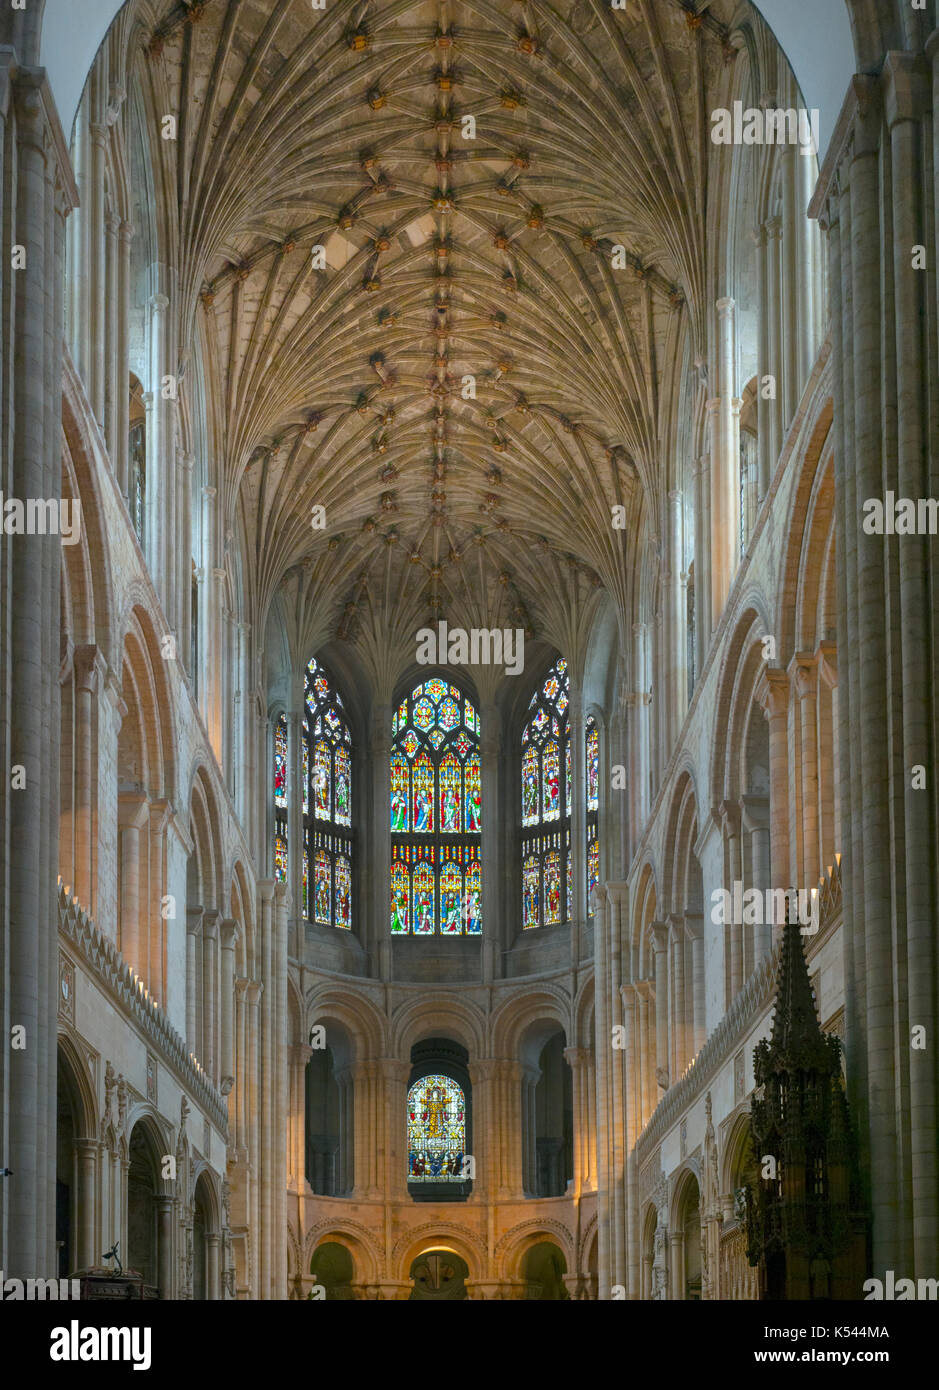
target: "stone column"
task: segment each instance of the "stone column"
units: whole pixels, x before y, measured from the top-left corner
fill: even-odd
[[[718,326],[717,339],[718,385],[719,394],[708,402],[711,437],[711,611],[712,629],[718,625],[739,561],[739,403],[735,389],[735,302],[728,297],[717,301]]]
[[[687,666],[686,594],[683,572],[683,493],[679,490],[671,490],[668,494],[667,566],[664,576],[667,595],[665,612],[667,616],[666,661],[667,706],[668,710],[664,754],[667,759],[675,747],[687,707],[688,674]]]
[[[288,751],[288,882],[290,893],[290,921],[293,925],[291,940],[291,952],[298,960],[301,956],[304,937],[304,918],[302,888],[304,859],[306,852],[303,823],[303,754],[302,714],[290,713],[287,717]]]
[[[221,1298],[219,1275],[219,1255],[220,1237],[218,1233],[208,1233],[206,1237],[206,1296],[208,1300],[217,1301]]]
[[[186,975],[186,1014],[187,1044],[190,1052],[203,1062],[203,1047],[201,1033],[201,940],[204,909],[200,906],[187,908]]]
[[[314,1050],[305,1042],[288,1046],[289,1076],[288,1170],[288,1184],[291,1189],[301,1193],[305,1190],[306,1170],[306,1068]]]
[[[699,1053],[707,1038],[706,1021],[704,920],[703,913],[686,911],[684,915],[684,929],[687,940],[690,945],[691,967],[691,990],[686,990],[690,1007],[689,1021],[691,1045],[695,1056]]]
[[[186,672],[194,686],[195,674],[191,669],[192,560],[192,482],[194,463],[194,455],[177,448],[175,452],[178,531],[176,542],[176,562],[177,568],[176,587],[177,609],[175,625],[178,636],[178,654],[182,669]]]
[[[239,923],[233,919],[223,919],[219,925],[220,955],[220,1049],[218,1063],[219,1090],[223,1096],[229,1095],[235,1082],[233,1022],[234,1000],[235,944],[239,929]],[[233,1108],[232,1102],[229,1107],[230,1113]]]
[[[119,794],[120,860],[121,869],[120,886],[120,923],[119,948],[124,959],[142,978],[146,978],[147,970],[145,935],[141,921],[142,912],[145,908],[148,859],[146,839],[141,833],[149,820],[149,804],[145,795],[135,792]]]
[[[537,1068],[523,1065],[521,1085],[522,1139],[522,1172],[523,1192],[526,1197],[538,1197],[536,1135],[537,1129],[536,1106],[536,1091],[541,1072]]]
[[[695,484],[694,553],[695,673],[697,678],[703,670],[709,646],[711,630],[711,566],[710,562],[711,542],[711,464],[709,456],[703,455],[697,462],[693,470]]]
[[[107,335],[106,317],[108,304],[106,262],[107,249],[105,230],[105,190],[108,136],[107,127],[93,120],[91,124],[92,197],[83,208],[83,215],[90,221],[90,302],[92,333],[92,353],[89,364],[89,396],[95,418],[104,433],[106,424],[105,403],[105,382],[107,370],[107,358],[105,354]]]
[[[677,1301],[684,1300],[685,1291],[684,1286],[684,1237],[683,1232],[673,1230],[668,1233],[669,1251],[669,1268],[672,1300]]]
[[[274,880],[258,880],[260,920],[260,954],[261,976],[264,987],[260,1002],[259,1021],[259,1161],[260,1225],[258,1230],[259,1278],[259,1298],[269,1300],[272,1290],[272,1247],[274,1208],[273,1174],[274,1122],[275,1115],[274,1098],[276,1083],[274,1072],[274,1019],[276,990],[273,981],[274,962],[273,921]]]
[[[771,452],[771,424],[770,417],[772,404],[766,397],[763,387],[764,378],[772,373],[772,369],[768,364],[771,359],[770,338],[771,332],[770,309],[770,293],[766,229],[763,224],[754,228],[751,235],[756,251],[757,277],[759,299],[758,328],[757,419],[758,449],[757,472],[757,488],[758,504],[767,495],[776,461]]]
[[[384,1097],[384,1109],[382,1130],[385,1140],[385,1162],[382,1188],[386,1201],[407,1202],[407,1188],[408,1155],[406,1137],[406,1115],[407,1085],[410,1073],[409,1063],[393,1058],[381,1058],[380,1065]],[[473,1098],[474,1134],[473,1143],[476,1149],[475,1136],[479,1112],[477,1105],[476,1089],[474,1085]],[[386,1252],[387,1259],[391,1252]]]
[[[246,998],[249,982],[245,977],[234,979],[235,1015],[234,1090],[234,1111],[230,1141],[230,1145],[239,1151],[246,1149],[247,1085],[248,1064],[247,1059],[247,1007]]]
[[[104,299],[107,317],[106,342],[101,343],[104,368],[102,374],[105,399],[104,428],[107,450],[113,472],[116,452],[118,423],[119,397],[127,388],[127,363],[117,360],[118,332],[118,318],[121,312],[119,276],[120,272],[120,259],[119,242],[121,219],[112,208],[106,215],[106,247],[105,251],[107,287]]]
[[[587,895],[586,800],[585,715],[581,687],[572,679],[570,688],[569,733],[571,746],[572,772],[571,856],[574,893],[572,932],[576,932],[580,924],[586,921],[588,913]]]
[[[367,868],[360,866],[359,870],[364,902],[370,902],[372,910],[370,919],[363,928],[363,945],[376,952],[382,980],[390,980],[392,965],[390,932],[390,832],[389,827],[390,789],[390,758],[392,711],[390,705],[383,703],[375,708],[370,734],[369,755],[372,780],[373,814],[369,819],[368,830],[371,851]]]
[[[586,1090],[587,1075],[586,1071],[587,1053],[583,1047],[566,1047],[563,1055],[571,1070],[572,1078],[572,1106],[574,1131],[572,1196],[576,1201],[581,1196],[589,1170],[589,1119]]]
[[[723,801],[719,807],[722,823],[722,832],[726,848],[726,861],[729,881],[724,888],[733,895],[735,882],[743,882],[743,874],[740,831],[740,808],[735,802]],[[725,933],[726,973],[728,991],[727,1006],[735,999],[744,982],[743,923],[732,922],[727,925]]]
[[[285,883],[276,884],[274,907],[274,947],[271,978],[274,991],[273,1023],[274,1031],[272,1054],[275,1090],[273,1111],[272,1176],[273,1191],[272,1214],[273,1220],[271,1298],[287,1300],[287,1224],[286,1201],[287,1169],[287,1097],[288,1093],[287,1034],[287,951],[288,891]]]
[[[75,1210],[77,1217],[77,1228],[74,1250],[76,1269],[86,1269],[99,1263],[96,1236],[96,1229],[99,1207],[97,1196],[97,1168],[100,1146],[97,1140],[86,1138],[75,1139],[77,1179],[77,1190],[75,1200]]]
[[[498,944],[502,950],[509,948],[513,925],[503,919],[501,889],[503,881],[504,834],[498,809],[501,805],[502,747],[501,712],[495,704],[487,701],[480,710],[481,729],[480,748],[482,810],[481,845],[483,948],[481,954],[482,982],[490,983],[492,970],[501,966],[501,951],[486,950],[485,946],[495,939],[495,924],[502,923],[502,939]]]
[[[260,1265],[263,1249],[261,1225],[262,1197],[262,1180],[263,1108],[261,1096],[261,1001],[265,985],[259,980],[248,982],[245,988],[246,1033],[246,1083],[245,1140],[248,1151],[248,1165],[251,1176],[248,1204],[248,1237],[251,1247],[251,1271],[252,1297],[258,1299],[268,1296],[262,1290]],[[263,918],[263,910],[259,910],[259,916]]]
[[[789,682],[783,672],[775,668],[765,668],[757,688],[757,698],[769,723],[771,871],[772,887],[786,889],[792,886],[790,871],[788,792],[789,771],[788,762],[788,718]]]
[[[173,1286],[172,1271],[173,1241],[172,1237],[174,1200],[168,1196],[158,1196],[154,1199],[157,1215],[157,1274],[160,1300],[168,1300],[174,1298],[176,1291]]]
[[[774,377],[775,384],[775,398],[767,402],[769,483],[777,467],[783,443],[784,429],[788,422],[784,420],[785,366],[783,342],[783,325],[784,321],[782,272],[782,218],[773,215],[765,224],[768,298],[764,310],[768,326],[768,339],[769,355],[764,374]]]
[[[656,1080],[659,1090],[667,1090],[670,1084],[669,1044],[668,975],[668,958],[667,953],[668,929],[665,923],[653,923],[651,930],[654,961],[655,996],[655,1034]]]
[[[82,906],[94,917],[96,908],[96,879],[97,827],[96,823],[97,801],[95,781],[96,770],[96,741],[97,705],[106,664],[98,648],[92,645],[77,648],[74,657],[75,679],[75,788],[73,814],[74,818],[75,869],[74,892]]]
[[[202,1044],[203,1054],[201,1060],[207,1076],[213,1085],[217,1085],[218,991],[218,923],[220,915],[217,909],[205,910],[202,925]]]
[[[150,802],[148,834],[146,840],[149,851],[149,880],[147,896],[141,898],[141,912],[144,918],[141,927],[141,946],[144,962],[143,975],[150,993],[157,1003],[165,1008],[168,1000],[168,982],[166,976],[166,921],[162,914],[162,902],[166,879],[166,832],[171,812],[170,804],[165,798]]]
[[[116,317],[115,368],[115,434],[111,457],[118,488],[126,503],[129,496],[129,413],[130,397],[128,364],[129,360],[129,322],[132,228],[128,222],[122,220],[119,231],[118,303]]]
[[[788,672],[794,696],[789,704],[799,731],[793,730],[793,755],[798,767],[798,776],[789,780],[795,791],[796,804],[791,808],[791,832],[796,858],[794,887],[809,890],[816,885],[823,870],[818,839],[818,809],[817,674],[814,657],[798,654],[792,658]]]
[[[835,486],[841,675],[838,704],[841,793],[847,835],[842,870],[845,921],[859,924],[845,939],[848,1088],[860,1135],[860,1168],[871,1177],[872,1270],[902,1269],[912,1277],[930,1277],[939,1243],[939,1177],[936,1170],[937,1074],[934,1047],[911,1048],[910,1023],[914,1019],[936,1037],[936,924],[939,898],[933,836],[939,799],[934,775],[918,790],[911,769],[932,764],[935,739],[937,616],[929,595],[936,590],[935,542],[920,536],[867,535],[861,527],[864,502],[892,494],[913,499],[939,495],[932,405],[939,385],[935,352],[925,350],[927,327],[935,318],[937,119],[939,35],[933,33],[922,53],[885,53],[882,74],[854,78],[813,208],[829,228],[835,398]],[[917,270],[917,246],[924,247],[927,270]]]

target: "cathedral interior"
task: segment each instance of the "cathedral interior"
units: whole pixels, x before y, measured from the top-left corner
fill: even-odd
[[[883,0],[283,0],[30,0],[0,15],[1,432],[0,567],[0,1022],[0,1268],[19,1278],[81,1276],[99,1298],[136,1279],[137,1297],[177,1300],[860,1300],[865,1279],[939,1275],[939,792],[939,558],[933,530],[865,526],[865,503],[939,498],[939,3]],[[716,139],[718,113],[754,113],[741,138]],[[792,139],[802,110],[816,112],[818,140]]]

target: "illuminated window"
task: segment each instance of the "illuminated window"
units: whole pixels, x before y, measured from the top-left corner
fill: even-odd
[[[569,729],[569,682],[567,661],[560,657],[532,694],[521,741],[521,810],[523,831],[522,854],[522,921],[525,929],[569,921],[573,910],[573,887],[570,848],[570,824],[572,800],[572,774]]]
[[[466,1131],[466,1103],[463,1089],[447,1075],[431,1074],[418,1079],[409,1089],[407,1099],[408,1183],[463,1181]]]
[[[429,679],[402,699],[394,715],[390,761],[390,823],[392,842],[390,920],[392,935],[477,935],[481,933],[481,775],[478,714],[469,699],[456,687],[438,678]]]

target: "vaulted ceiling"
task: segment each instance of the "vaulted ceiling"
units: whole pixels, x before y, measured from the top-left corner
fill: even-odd
[[[180,113],[175,169],[183,337],[206,344],[227,512],[243,525],[258,613],[287,582],[304,642],[331,635],[378,643],[435,615],[459,614],[464,625],[524,624],[531,631],[574,625],[600,585],[625,609],[631,572],[626,538],[611,527],[611,506],[653,496],[683,325],[695,334],[704,294],[709,87],[734,52],[726,41],[730,2],[685,8],[675,0],[627,0],[620,11],[601,0],[393,0],[389,4],[299,0],[207,0],[173,6],[151,37],[148,60],[154,110]]]

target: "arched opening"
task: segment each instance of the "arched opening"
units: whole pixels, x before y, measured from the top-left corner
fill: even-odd
[[[349,1247],[335,1241],[326,1240],[317,1247],[312,1258],[310,1268],[314,1286],[307,1298],[321,1298],[327,1301],[348,1301],[354,1298],[355,1263]]]
[[[215,1205],[207,1177],[203,1172],[196,1183],[193,1216],[193,1268],[192,1295],[195,1300],[215,1299],[219,1297],[217,1266],[219,1238],[214,1216]]]
[[[354,1051],[352,1039],[341,1023],[330,1020],[323,1031],[328,1041],[323,1047],[314,1047],[305,1071],[305,1177],[314,1193],[331,1197],[348,1196],[354,1187],[354,1084],[352,1066]]]
[[[542,1241],[526,1250],[521,1263],[521,1276],[526,1283],[525,1298],[529,1301],[566,1301],[569,1297],[564,1281],[564,1276],[567,1272],[567,1263],[563,1252],[554,1242]]]
[[[414,1301],[441,1300],[459,1301],[467,1299],[466,1282],[469,1272],[466,1262],[455,1252],[444,1248],[429,1250],[416,1257],[408,1273],[414,1284],[409,1298]]]
[[[701,1299],[702,1277],[700,1206],[700,1196],[697,1180],[690,1174],[685,1183],[678,1207],[680,1240],[678,1246],[679,1267],[675,1272],[675,1294],[680,1300],[697,1301]]]
[[[407,1095],[407,1182],[409,1195],[416,1201],[461,1201],[467,1198],[472,1188],[472,1095],[465,1048],[450,1039],[427,1039],[412,1048],[412,1066]]]
[[[126,1270],[142,1276],[144,1285],[159,1289],[159,1297],[167,1298],[170,1290],[160,1287],[160,1237],[158,1211],[159,1177],[159,1156],[152,1136],[143,1121],[134,1126],[129,1147],[129,1164],[127,1180],[127,1249]]]
[[[545,1043],[540,1052],[537,1063],[539,1074],[533,1090],[534,1112],[534,1197],[562,1197],[573,1174],[573,1091],[571,1070],[564,1057],[565,1037],[562,1030],[557,1030]]]
[[[82,1214],[78,1212],[76,1139],[78,1126],[72,1079],[67,1065],[59,1051],[57,1066],[56,1184],[55,1233],[57,1257],[57,1277],[64,1278],[78,1267],[76,1225]]]
[[[643,1227],[641,1251],[640,1286],[640,1297],[644,1300],[652,1300],[654,1296],[654,1284],[653,1269],[655,1258],[655,1240],[658,1217],[657,1208],[651,1204],[647,1211]]]

